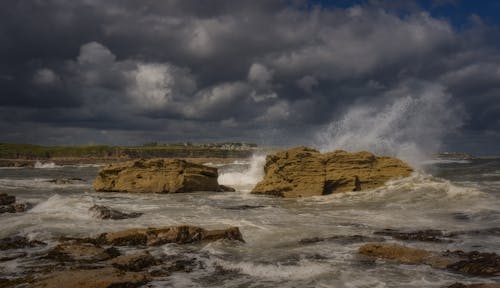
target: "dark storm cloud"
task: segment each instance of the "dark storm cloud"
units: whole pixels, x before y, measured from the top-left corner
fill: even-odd
[[[393,8],[384,0],[346,7],[324,6],[304,1],[189,1],[86,1],[38,0],[39,1],[1,1],[0,50],[0,107],[2,123],[2,141],[62,143],[70,138],[77,142],[140,143],[150,140],[193,140],[238,139],[272,143],[292,142],[305,131],[324,125],[341,115],[346,108],[356,103],[389,101],[388,92],[414,80],[437,84],[452,95],[454,103],[464,103],[468,117],[463,130],[485,134],[500,130],[500,55],[498,49],[498,29],[487,25],[475,15],[459,30],[444,18],[436,18],[413,2]]]

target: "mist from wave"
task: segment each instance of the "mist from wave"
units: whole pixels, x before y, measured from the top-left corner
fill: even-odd
[[[354,152],[363,150],[372,152],[376,154],[397,157],[406,161],[416,167],[420,167],[422,161],[428,160],[439,151],[445,137],[453,133],[461,126],[464,115],[462,107],[455,102],[450,94],[446,93],[444,87],[435,84],[424,82],[411,82],[385,93],[383,99],[377,99],[376,103],[371,102],[353,105],[339,118],[330,123],[326,128],[319,131],[316,136],[316,145],[323,152],[341,149]]]

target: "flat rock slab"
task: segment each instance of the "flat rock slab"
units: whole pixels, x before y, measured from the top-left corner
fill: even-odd
[[[60,243],[49,252],[47,257],[54,260],[60,261],[64,261],[87,262],[92,263],[107,260],[120,255],[119,251],[115,248],[103,248],[97,245],[92,244],[88,243]]]
[[[115,268],[101,268],[103,269],[81,270],[71,270],[55,272],[45,275],[40,279],[35,281],[31,287],[42,288],[59,288],[63,287],[82,288],[100,288],[123,287],[131,288],[143,285],[150,281],[149,275],[145,272],[129,272],[121,271]]]
[[[316,150],[305,147],[298,147],[267,156],[264,168],[265,175],[263,180],[256,185],[251,192],[255,194],[265,194],[289,198],[315,196],[352,191],[368,190],[382,186],[391,178],[406,177],[410,175],[413,169],[401,160],[389,157],[378,157],[368,152],[351,153],[340,150],[323,154]]]
[[[147,246],[153,246],[162,245],[168,243],[173,243],[182,244],[206,241],[210,242],[222,239],[244,241],[238,227],[233,227],[221,230],[206,230],[202,228],[194,226],[170,226],[172,227],[150,228],[145,228],[129,229],[115,232],[103,233],[97,238],[97,242],[109,245],[126,246],[134,246],[138,245]]]
[[[109,192],[155,193],[176,193],[200,191],[213,191],[220,192],[232,190],[230,187],[220,186],[217,181],[218,176],[218,172],[217,168],[207,166],[178,159],[151,159],[147,160],[140,160],[109,165],[98,172],[98,176],[93,184],[96,191]]]
[[[424,264],[429,265],[435,268],[445,268],[455,272],[476,276],[500,276],[500,256],[494,253],[482,253],[474,251],[473,252],[453,251],[437,252],[413,248],[395,244],[370,243],[362,246],[358,249],[360,254],[372,257],[391,260],[407,264]]]

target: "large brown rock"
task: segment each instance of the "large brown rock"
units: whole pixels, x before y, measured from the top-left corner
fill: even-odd
[[[475,251],[470,252],[454,251],[436,252],[413,248],[395,244],[370,243],[364,245],[359,248],[359,253],[367,256],[391,260],[407,264],[426,264],[436,268],[445,268],[455,272],[477,276],[500,276],[500,256],[494,253],[483,253]]]
[[[176,193],[198,191],[225,191],[228,189],[220,186],[217,181],[218,175],[217,168],[202,165],[178,159],[152,159],[148,160],[140,160],[109,165],[99,170],[97,179],[94,182],[94,188],[98,191],[121,192],[150,193]]]
[[[268,194],[288,198],[324,195],[335,193],[372,189],[384,185],[389,179],[409,176],[413,170],[410,166],[398,159],[389,157],[376,156],[368,152],[351,153],[340,150],[322,154],[318,151],[307,147],[297,147],[268,156],[264,167],[265,175],[264,179],[255,186],[252,193],[259,194]]]
[[[31,287],[44,288],[58,288],[62,287],[83,288],[99,288],[122,287],[138,287],[150,281],[149,275],[145,272],[132,272],[117,270],[119,269],[108,267],[110,268],[104,268],[88,270],[71,270],[54,272],[44,276],[35,282]]]
[[[122,230],[121,231],[105,233],[100,235],[97,240],[100,243],[109,245],[126,246],[133,246],[138,245],[151,246],[162,245],[168,243],[184,244],[189,243],[206,241],[208,242],[223,239],[243,241],[242,235],[237,227],[233,227],[221,230],[206,230],[202,228],[194,226],[171,226],[173,227],[149,228],[142,228]]]

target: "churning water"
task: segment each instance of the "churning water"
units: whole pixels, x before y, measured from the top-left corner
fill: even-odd
[[[237,192],[221,193],[147,194],[99,193],[93,191],[91,184],[96,175],[97,167],[64,166],[47,169],[30,168],[0,169],[0,191],[15,195],[20,203],[27,201],[35,204],[34,208],[25,213],[0,215],[0,237],[20,235],[50,243],[48,247],[32,249],[27,252],[43,254],[61,235],[82,237],[95,236],[99,233],[133,227],[152,227],[183,224],[197,225],[208,229],[239,226],[246,243],[215,242],[210,244],[181,246],[170,244],[150,249],[153,255],[189,254],[204,264],[189,273],[177,272],[165,278],[155,280],[147,287],[412,287],[438,287],[455,282],[477,282],[485,279],[475,279],[422,265],[404,265],[381,261],[371,262],[358,255],[357,250],[363,243],[382,240],[372,232],[387,228],[408,230],[437,229],[445,231],[467,231],[500,226],[500,159],[481,159],[466,161],[431,162],[424,165],[424,170],[404,179],[392,181],[383,187],[372,191],[355,192],[303,199],[283,199],[249,194],[250,189],[262,176],[263,156],[251,158],[219,167],[221,183],[235,186]],[[469,234],[465,233],[448,243],[402,243],[434,250],[460,249],[499,252],[499,234]],[[88,209],[95,204],[104,205],[127,212],[143,212],[140,218],[122,220],[96,220]],[[35,264],[33,258],[27,257],[0,263],[0,277],[19,276]],[[73,184],[58,185],[46,181],[55,178],[74,178],[84,179]],[[301,241],[303,238],[325,237],[325,241]],[[387,237],[388,242],[398,242]]]

